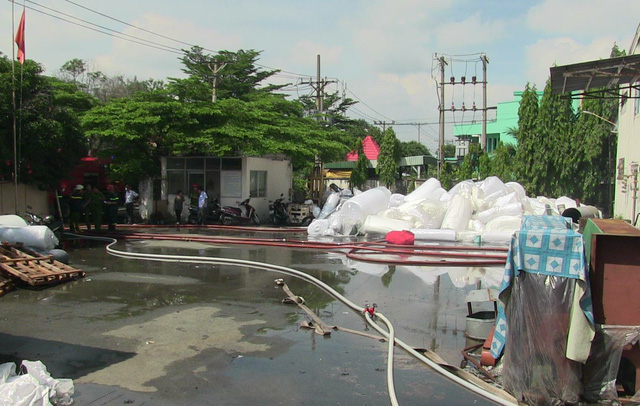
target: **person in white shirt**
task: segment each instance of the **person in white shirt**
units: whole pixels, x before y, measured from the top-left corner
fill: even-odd
[[[134,224],[134,201],[139,197],[138,193],[131,189],[130,189],[129,185],[125,185],[125,205],[127,217],[127,224]]]
[[[206,223],[207,212],[208,204],[208,196],[202,187],[203,186],[198,186],[199,197],[198,198],[198,225],[205,225]]]

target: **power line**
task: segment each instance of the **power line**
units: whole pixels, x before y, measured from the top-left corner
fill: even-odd
[[[43,14],[74,25],[116,38],[152,48],[158,49],[167,52],[178,54],[182,54],[182,52],[178,52],[171,49],[167,47],[161,47],[153,45],[149,43],[142,42],[134,40],[117,35],[94,28],[72,21],[66,19],[43,11],[26,5],[24,7],[33,11]]]
[[[167,48],[167,50],[177,51],[181,53],[182,49],[170,47],[166,45],[144,39],[127,34],[121,32],[101,25],[97,24],[91,22],[71,15],[51,8],[35,2],[30,0],[24,0],[27,2],[33,4],[37,6],[45,9],[82,22],[102,29],[122,35],[126,37],[132,38],[136,40],[143,41],[155,45],[159,47]],[[39,11],[32,8],[32,10]],[[65,20],[69,22],[71,21]]]

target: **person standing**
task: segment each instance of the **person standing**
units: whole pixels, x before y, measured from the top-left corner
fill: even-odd
[[[88,206],[88,210],[90,213],[90,218],[93,225],[95,231],[100,231],[102,223],[103,210],[103,206],[105,198],[104,194],[100,191],[98,187],[91,187],[91,197]]]
[[[83,211],[83,202],[84,186],[78,183],[75,187],[70,197],[70,206],[69,229],[70,232],[79,232],[79,224],[82,217]]]
[[[93,186],[88,182],[84,188],[83,198],[82,201],[82,205],[84,220],[87,230],[87,231],[91,231],[91,216],[90,205],[93,193]]]
[[[126,224],[134,224],[134,201],[139,197],[138,193],[131,189],[130,189],[129,185],[125,185],[125,205],[127,217]]]
[[[206,221],[208,202],[208,196],[202,187],[203,186],[198,186],[197,190],[198,190],[199,194],[198,199],[198,225],[205,225]]]
[[[108,231],[116,231],[117,215],[118,207],[120,200],[120,198],[116,192],[113,185],[109,184],[107,187],[107,191],[104,202],[105,206],[105,215],[108,226]]]
[[[176,224],[180,224],[183,207],[185,201],[185,197],[183,196],[182,191],[179,190],[176,194],[175,198],[174,199],[174,210],[176,218]]]

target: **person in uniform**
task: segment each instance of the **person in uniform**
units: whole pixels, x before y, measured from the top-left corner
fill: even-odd
[[[117,218],[118,206],[120,202],[120,198],[112,184],[107,185],[107,192],[105,195],[104,203],[105,205],[105,215],[108,226],[109,231],[116,231]]]
[[[69,232],[79,232],[79,224],[81,220],[83,214],[83,210],[84,186],[78,183],[75,187],[70,197],[70,205],[69,228]]]

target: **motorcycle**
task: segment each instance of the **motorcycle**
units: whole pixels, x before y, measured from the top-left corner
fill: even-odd
[[[225,225],[234,225],[252,223],[256,225],[260,225],[260,220],[254,208],[249,204],[250,200],[250,197],[241,202],[237,202],[239,207],[225,206],[220,209],[220,220]],[[242,208],[242,207],[246,208],[244,214]]]
[[[273,203],[269,205],[269,216],[272,223],[276,225],[282,225],[287,224],[289,216],[288,213],[287,203],[284,202],[284,194],[281,194],[280,198],[276,199]]]
[[[29,225],[44,225],[51,229],[54,234],[59,241],[61,241],[63,232],[64,232],[63,223],[61,220],[57,220],[53,215],[47,215],[42,217],[34,213],[26,211]]]
[[[207,223],[214,222],[219,222],[220,220],[221,207],[218,202],[217,199],[213,199],[208,203],[208,207],[206,221]],[[199,214],[197,205],[189,205],[188,208],[189,210],[188,223],[193,224],[197,224]]]

